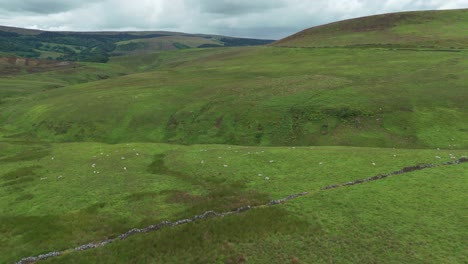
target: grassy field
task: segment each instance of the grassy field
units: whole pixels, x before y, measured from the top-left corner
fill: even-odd
[[[309,48],[264,46],[260,47],[189,49],[114,57],[107,63],[74,63],[5,57],[0,59],[0,263],[13,263],[23,258],[113,238],[133,228],[141,228],[166,220],[173,221],[201,214],[207,210],[228,211],[247,205],[260,205],[295,193],[308,192],[305,196],[272,207],[261,207],[239,214],[207,219],[114,242],[102,248],[64,254],[43,263],[398,263],[464,263],[468,262],[466,208],[468,163],[435,167],[352,186],[326,190],[322,187],[391,172],[413,165],[438,164],[468,156],[468,92],[468,52],[464,49],[407,48],[416,43],[408,40],[406,48],[360,47]],[[437,20],[426,21],[434,12],[391,15],[391,30],[406,34],[416,31],[425,36],[429,29],[438,34],[439,43],[461,43],[465,49],[465,10],[440,12]],[[332,25],[353,29],[372,24],[382,28],[381,16]],[[353,38],[345,34],[342,40],[353,46]]]
[[[117,59],[97,68],[91,64],[72,70],[15,76],[11,82],[26,85],[32,80],[39,80],[47,86],[46,79],[62,84],[61,89],[42,89],[24,99],[12,100],[2,106],[0,120],[6,135],[25,135],[48,141],[98,141],[112,143],[135,141],[180,143],[184,144],[205,143],[223,143],[249,145],[341,145],[383,147],[440,147],[467,148],[468,114],[466,107],[467,96],[465,86],[468,81],[467,52],[408,51],[379,49],[314,49],[261,47],[257,48],[245,48],[186,50]],[[9,83],[1,83],[9,89],[13,86]]]
[[[420,163],[440,163],[451,159],[449,153],[457,157],[468,154],[465,150],[421,150],[333,147],[249,147],[222,145],[177,146],[161,144],[133,143],[113,145],[92,143],[26,144],[12,142],[0,144],[3,150],[0,159],[0,196],[2,245],[1,262],[10,263],[23,257],[74,246],[115,236],[134,227],[142,227],[165,220],[175,220],[211,210],[227,211],[245,205],[259,204],[295,193],[306,191],[311,192],[308,196],[274,208],[267,208],[224,219],[214,219],[152,234],[143,235],[96,250],[67,256],[50,261],[61,263],[126,263],[130,262],[149,263],[153,261],[213,263],[243,256],[255,263],[271,262],[273,258],[280,257],[282,263],[295,256],[306,263],[336,261],[383,262],[398,259],[425,262],[430,259],[435,263],[455,263],[447,258],[446,247],[451,248],[450,255],[455,262],[463,260],[463,235],[459,229],[463,222],[463,194],[466,190],[467,164],[462,164],[397,176],[378,182],[329,191],[318,191],[323,186],[371,176]],[[366,254],[351,254],[367,247]],[[204,242],[200,244],[194,241],[202,237]]]

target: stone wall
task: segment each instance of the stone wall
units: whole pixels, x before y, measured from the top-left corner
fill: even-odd
[[[287,201],[307,194],[307,192],[302,192],[302,193],[290,195],[282,199],[270,201],[264,205],[256,206],[244,206],[232,211],[223,212],[219,213],[214,211],[207,211],[200,215],[196,215],[190,218],[183,219],[173,222],[167,221],[163,221],[158,224],[152,225],[141,229],[137,228],[134,228],[114,238],[95,243],[89,243],[75,247],[76,248],[60,251],[56,251],[36,256],[23,258],[15,264],[25,264],[32,263],[61,255],[66,252],[77,252],[95,248],[101,247],[118,240],[124,240],[131,236],[141,233],[146,233],[159,230],[163,228],[176,226],[200,220],[212,217],[222,217],[233,214],[237,214],[256,208],[264,206],[270,206],[286,202]]]
[[[200,215],[196,215],[190,218],[183,219],[173,222],[167,221],[163,221],[158,224],[152,225],[141,229],[137,228],[134,228],[114,238],[95,243],[88,243],[74,248],[61,251],[56,251],[31,257],[27,257],[20,260],[15,264],[22,264],[35,263],[35,262],[58,256],[66,252],[77,252],[95,248],[101,247],[118,240],[124,240],[131,236],[141,233],[146,233],[159,230],[163,228],[176,226],[204,219],[212,217],[222,217],[233,214],[237,214],[256,208],[266,206],[271,206],[284,203],[289,200],[297,198],[309,194],[306,192],[295,194],[293,194],[281,199],[269,201],[269,202],[263,205],[255,206],[244,206],[232,211],[223,212],[219,213],[214,211],[207,211]],[[399,170],[388,173],[378,175],[364,179],[360,179],[344,183],[325,186],[320,190],[327,190],[345,186],[349,186],[382,179],[393,175],[397,175],[429,168],[458,164],[468,162],[468,157],[461,157],[460,159],[453,161],[445,162],[439,165],[429,164],[417,165],[405,167]]]
[[[402,174],[414,171],[441,166],[444,166],[458,164],[466,162],[468,162],[468,158],[466,157],[461,157],[460,159],[453,161],[445,162],[439,165],[429,164],[417,165],[405,167],[399,170],[395,171],[389,173],[381,174],[371,177],[363,179],[360,179],[344,183],[338,184],[329,185],[322,188],[320,189],[323,190],[334,189],[339,187],[348,186],[359,184],[371,181],[373,181],[385,178],[390,176]]]

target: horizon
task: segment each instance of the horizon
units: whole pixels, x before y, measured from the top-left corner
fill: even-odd
[[[137,4],[127,5],[124,1],[116,0],[103,0],[95,2],[87,1],[69,1],[65,3],[53,0],[34,2],[23,0],[12,3],[5,0],[0,0],[0,25],[4,26],[35,30],[62,32],[134,32],[157,31],[228,36],[232,37],[266,39],[277,40],[288,36],[304,29],[343,20],[388,13],[439,10],[464,9],[468,7],[468,0],[442,1],[436,0],[426,4],[420,1],[404,0],[388,0],[377,4],[369,0],[343,1],[345,0],[326,1],[322,0],[311,3],[301,0],[289,0],[259,1],[252,3],[243,0],[235,1],[209,1],[179,0],[170,5],[164,1],[153,1],[137,0]],[[83,22],[83,17],[87,17],[86,23]]]
[[[241,38],[245,38],[247,39],[250,37],[243,37],[228,35],[224,35],[208,33],[200,32],[191,32],[173,31],[152,29],[130,30],[93,30],[85,31],[63,30],[49,30],[33,28],[25,28],[13,26],[0,25],[0,27],[4,27],[22,29],[27,30],[47,32],[70,33],[146,33],[177,33],[191,35],[206,35]],[[412,12],[435,11],[442,11],[440,10],[433,9],[431,10],[416,10],[396,12],[384,13],[380,13],[371,15],[354,17],[349,18],[341,20],[332,21],[327,23],[315,25],[310,27],[301,29],[296,32],[290,33],[292,35],[301,31],[310,28],[329,24],[337,22],[361,18],[383,15],[395,13],[408,13]],[[446,11],[451,10],[462,10],[468,8],[457,8],[453,9],[442,9]],[[257,38],[259,39],[270,40],[274,40],[276,41],[281,39],[265,38]]]

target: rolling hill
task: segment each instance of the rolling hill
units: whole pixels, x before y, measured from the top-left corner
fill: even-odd
[[[148,53],[168,50],[205,47],[241,46],[262,45],[274,42],[271,40],[251,39],[202,34],[190,34],[174,32],[157,31],[109,32],[55,32],[0,26],[0,52],[9,55],[13,55],[32,58],[41,58],[78,61],[101,62],[106,62],[110,56],[122,55],[132,53]]]
[[[465,84],[468,80],[466,52],[408,51],[364,49],[288,49],[273,47],[187,50],[140,56],[118,57],[91,73],[86,70],[90,65],[56,71],[16,76],[1,84],[3,91],[11,90],[12,83],[30,83],[35,80],[56,88],[28,94],[26,98],[3,98],[0,119],[3,125],[3,135],[11,137],[28,137],[51,141],[96,141],[112,143],[135,141],[166,142],[187,144],[206,143],[225,143],[245,145],[344,145],[378,147],[443,147],[464,148],[468,147],[466,96]],[[86,82],[70,85],[63,82],[82,78]]]
[[[384,14],[347,20],[332,23],[320,26],[310,28],[278,41],[272,44],[276,46],[291,47],[354,47],[358,46],[391,47],[416,48],[468,48],[468,9],[462,9],[461,10],[421,11]]]
[[[428,30],[438,33],[432,37],[445,45],[435,48],[421,47],[410,37],[388,47],[374,45],[370,37],[357,49],[353,31],[329,33],[329,25],[324,27],[322,44],[344,35],[338,47],[316,48],[314,33],[286,38],[295,42],[255,47],[185,48],[156,52],[150,50],[180,43],[192,47],[200,45],[202,36],[148,36],[122,39],[109,32],[102,33],[97,40],[117,46],[108,55],[122,51],[122,56],[110,56],[107,63],[61,61],[14,57],[8,54],[0,59],[0,263],[29,263],[41,255],[42,263],[442,263],[466,263],[466,195],[468,183],[468,89],[468,51],[464,48],[451,50],[449,43],[464,43],[466,23],[459,19],[467,10],[393,14],[388,16],[414,15],[440,18],[413,24],[412,34],[427,35]],[[389,34],[377,16],[336,23],[342,28],[365,24],[383,37]],[[23,34],[42,34],[38,32],[15,32]],[[69,49],[80,49],[70,44]]]

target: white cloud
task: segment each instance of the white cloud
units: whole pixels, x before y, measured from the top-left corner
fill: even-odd
[[[126,30],[130,29],[145,30],[165,30],[195,33],[208,33],[249,37],[280,38],[308,27],[343,19],[381,13],[415,10],[468,8],[468,0],[387,0],[383,1],[365,0],[336,0],[332,1],[320,0],[311,1],[305,0],[152,0],[66,0],[0,0],[0,24],[3,25],[50,30],[74,30],[78,31],[101,30]]]

